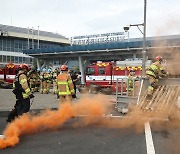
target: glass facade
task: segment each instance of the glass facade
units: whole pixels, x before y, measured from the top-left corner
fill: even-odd
[[[33,49],[38,48],[38,41],[33,39],[32,41],[32,38],[28,40],[29,39],[18,38],[16,37],[0,36],[0,51],[18,52],[22,52],[22,50],[26,50],[29,46],[29,49]],[[0,55],[0,63],[25,63],[32,64],[33,62],[33,58],[29,57],[23,57],[4,55]],[[56,47],[60,47],[60,45],[56,43],[43,41],[39,41],[39,48],[47,48]]]
[[[33,58],[29,57],[24,57],[12,56],[0,55],[0,63],[23,63],[32,64],[33,62]]]
[[[33,49],[38,48],[38,41],[36,40],[29,39],[29,42],[28,39],[15,38],[6,36],[0,36],[0,51],[8,51],[21,52],[23,50],[28,49],[28,47],[29,45],[29,49]],[[52,43],[43,41],[39,41],[39,48],[47,48],[56,47],[60,47],[60,45],[56,43]]]

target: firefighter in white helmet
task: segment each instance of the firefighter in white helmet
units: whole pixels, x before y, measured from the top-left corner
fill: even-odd
[[[58,94],[60,98],[60,100],[63,104],[63,102],[69,102],[67,101],[71,102],[72,100],[72,95],[76,94],[75,93],[74,88],[71,77],[68,73],[68,69],[67,65],[63,65],[60,67],[61,73],[62,74],[59,74],[57,78],[58,90]]]

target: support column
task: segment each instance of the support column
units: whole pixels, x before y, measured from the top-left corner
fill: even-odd
[[[41,68],[39,59],[38,58],[36,59],[37,63],[37,69],[40,70]]]
[[[134,60],[136,58],[136,54],[134,52],[133,57]]]
[[[45,68],[48,69],[49,67],[49,63],[51,62],[46,60],[44,63],[45,64]]]
[[[81,73],[81,84],[85,84],[85,75],[82,62],[82,57],[81,56],[77,57],[79,58],[79,69]]]

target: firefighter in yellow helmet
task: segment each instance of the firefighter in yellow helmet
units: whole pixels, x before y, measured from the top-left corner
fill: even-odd
[[[158,80],[161,76],[162,77],[168,76],[169,73],[163,68],[162,64],[163,58],[161,56],[157,56],[156,59],[156,61],[149,66],[147,67],[146,71],[146,75],[149,80],[149,83],[147,95],[147,100],[150,100],[151,99],[154,92],[154,90],[157,86]]]
[[[34,97],[34,96],[31,91],[30,89],[30,85],[27,77],[28,66],[25,64],[21,64],[19,67],[19,69],[18,73],[15,78],[13,85],[14,90],[13,91],[14,95],[15,94],[17,100],[16,102],[18,107],[17,108],[18,115],[22,115],[24,113],[28,112],[30,109],[30,99]]]
[[[60,68],[61,72],[61,74],[59,74],[57,78],[58,88],[58,94],[60,98],[60,100],[62,103],[68,101],[70,101],[71,103],[72,99],[72,95],[74,95],[75,91],[74,92],[74,88],[71,77],[68,73],[68,67],[66,65],[62,65]]]

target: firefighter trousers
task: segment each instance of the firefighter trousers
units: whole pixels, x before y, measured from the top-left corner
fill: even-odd
[[[18,115],[23,115],[21,114],[25,113],[29,112],[30,108],[30,98],[26,98],[26,99],[19,100],[18,107]]]
[[[72,102],[72,95],[61,95],[59,96],[60,98],[60,102],[63,103],[68,102]]]
[[[152,96],[154,92],[154,89],[157,87],[158,79],[157,80],[154,76],[148,75],[147,76],[149,80],[149,83],[147,95]]]
[[[47,90],[47,81],[43,81],[42,84],[42,93],[47,94],[48,93]]]
[[[57,94],[57,81],[53,81],[53,93],[56,94]]]
[[[51,92],[50,91],[51,82],[49,81],[47,81],[47,93]]]

